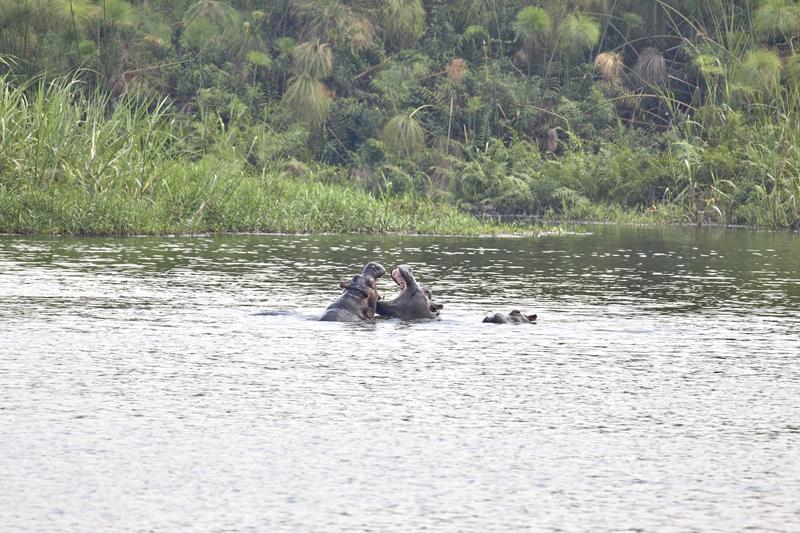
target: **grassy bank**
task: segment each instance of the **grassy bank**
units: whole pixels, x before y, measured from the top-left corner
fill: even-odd
[[[181,117],[159,102],[138,102],[128,99],[112,102],[102,92],[85,93],[85,87],[75,80],[61,79],[51,83],[36,81],[18,86],[0,79],[0,232],[31,234],[111,235],[255,231],[270,232],[410,232],[463,234],[501,233],[521,229],[516,226],[484,223],[452,207],[413,195],[376,197],[355,186],[336,182],[327,168],[299,165],[293,167],[294,177],[285,174],[286,162],[277,157],[270,165],[256,165],[258,145],[279,142],[267,129],[250,139],[250,150],[243,150],[228,126],[212,119],[209,124],[181,123]]]
[[[87,235],[178,234],[217,232],[336,232],[461,234],[465,235],[536,232],[536,227],[472,216],[454,206],[462,197],[491,210],[504,207],[513,212],[545,193],[555,200],[537,213],[546,223],[561,220],[608,221],[635,223],[743,222],[755,225],[783,226],[797,224],[796,196],[800,185],[790,159],[778,157],[771,187],[752,180],[746,195],[721,178],[706,187],[706,171],[692,155],[692,145],[676,141],[676,148],[653,154],[637,142],[609,144],[599,151],[574,150],[557,158],[542,158],[520,145],[489,144],[483,156],[459,168],[452,194],[444,194],[431,183],[421,190],[404,182],[402,164],[375,171],[357,180],[351,168],[298,160],[309,154],[305,136],[290,129],[282,131],[210,112],[194,118],[177,112],[163,102],[122,97],[114,100],[101,90],[91,90],[75,78],[59,78],[49,83],[39,79],[19,84],[0,78],[0,233]],[[718,157],[719,162],[744,169],[776,157],[765,143],[788,142],[786,129],[747,145],[749,160],[728,161],[730,147]],[[641,194],[672,175],[674,197],[647,201]],[[629,198],[630,202],[611,202],[610,197]],[[731,136],[728,143],[738,143],[741,136]]]
[[[83,235],[186,234],[213,232],[250,232],[321,233],[325,232],[388,233],[392,232],[469,235],[507,233],[533,230],[532,226],[483,222],[450,206],[411,197],[389,197],[377,199],[360,189],[286,177],[272,171],[253,176],[230,162],[208,158],[198,162],[176,161],[159,170],[159,178],[144,192],[133,192],[121,181],[112,181],[100,190],[77,187],[70,183],[53,183],[44,188],[37,187],[28,181],[0,188],[0,233]]]

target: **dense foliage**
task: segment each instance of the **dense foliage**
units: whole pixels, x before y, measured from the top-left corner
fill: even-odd
[[[91,111],[118,125],[133,116],[142,130],[106,130],[99,147],[91,137],[104,128],[102,119],[94,122],[82,156],[58,158],[26,121],[27,140],[0,130],[0,193],[8,195],[49,184],[96,187],[122,173],[134,180],[130,189],[144,194],[157,180],[158,162],[180,157],[197,165],[229,162],[254,177],[279,169],[291,175],[323,175],[326,183],[356,184],[379,197],[422,195],[483,212],[536,214],[577,218],[606,218],[636,212],[674,221],[739,223],[797,227],[800,172],[798,113],[800,106],[800,56],[794,48],[800,37],[800,6],[793,0],[463,0],[12,0],[0,0],[0,49],[6,96],[24,86],[34,112],[47,81],[55,79],[77,99],[91,100],[94,107],[51,127],[66,129],[88,126]],[[204,172],[179,165],[187,181],[206,179]],[[172,124],[164,135],[152,133],[153,123]],[[9,114],[22,112],[8,104],[0,110],[7,125]],[[149,150],[116,151],[116,147],[145,144]]]

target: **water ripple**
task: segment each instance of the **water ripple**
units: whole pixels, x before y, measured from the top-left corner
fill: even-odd
[[[528,239],[481,239],[412,237],[256,236],[185,239],[0,239],[0,487],[0,522],[9,530],[394,531],[586,531],[653,530],[664,531],[798,530],[800,523],[796,501],[800,488],[799,444],[800,327],[800,250],[795,234],[602,228],[590,235]],[[405,261],[446,307],[439,322],[340,324],[314,320],[337,295],[339,282],[372,259],[389,267]],[[500,326],[479,323],[485,313],[515,308],[540,314],[536,325]],[[383,279],[379,287],[390,298],[397,288]]]

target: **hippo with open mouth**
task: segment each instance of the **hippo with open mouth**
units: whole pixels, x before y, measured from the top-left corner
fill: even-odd
[[[391,301],[381,300],[377,302],[376,311],[379,315],[409,320],[425,318],[430,319],[437,318],[443,306],[432,301],[431,291],[417,283],[408,265],[398,265],[391,273],[392,278],[400,288],[400,294]]]
[[[340,297],[328,307],[321,317],[320,321],[332,321],[353,322],[373,319],[376,311],[376,305],[380,298],[377,289],[376,280],[385,274],[384,266],[370,261],[363,269],[361,273],[350,280],[341,282],[340,286],[344,291]]]
[[[537,314],[527,315],[523,314],[520,310],[513,310],[508,314],[506,315],[499,313],[490,314],[485,317],[482,322],[487,323],[505,324],[510,323],[516,324],[521,323],[534,323],[537,318]]]

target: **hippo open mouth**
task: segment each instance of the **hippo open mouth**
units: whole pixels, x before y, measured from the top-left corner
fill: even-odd
[[[392,278],[395,282],[400,288],[402,294],[408,288],[408,283],[405,278],[405,272],[399,267],[395,267],[397,268],[393,269],[391,274]]]
[[[432,295],[430,290],[418,284],[412,273],[410,266],[402,264],[392,269],[391,276],[400,289],[400,294],[391,301],[380,300],[376,306],[376,312],[381,315],[409,320],[424,318],[432,319],[437,317],[442,306],[431,301]]]

